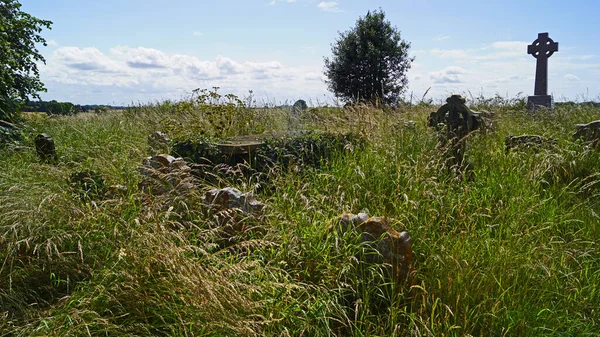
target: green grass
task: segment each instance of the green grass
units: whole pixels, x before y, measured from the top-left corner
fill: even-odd
[[[496,112],[493,132],[469,136],[467,158],[473,165],[474,180],[461,180],[446,169],[433,131],[426,128],[426,117],[436,107],[422,104],[388,112],[366,107],[312,109],[297,119],[287,117],[285,111],[270,109],[247,110],[233,103],[214,102],[205,97],[201,102],[166,103],[98,115],[88,114],[50,119],[28,117],[30,126],[55,138],[60,159],[57,165],[39,163],[32,146],[3,150],[0,168],[0,336],[329,336],[595,336],[600,330],[600,152],[571,141],[574,125],[600,119],[600,108],[563,106],[552,112],[526,113],[519,101],[476,100],[480,107]],[[257,197],[269,206],[263,216],[242,220],[259,229],[225,243],[201,205],[206,185],[183,195],[146,196],[139,188],[139,165],[149,153],[146,137],[154,131],[167,132],[171,138],[198,135],[210,137],[246,134],[254,130],[280,132],[298,128],[359,133],[368,140],[365,149],[341,152],[320,168],[294,167],[271,171],[268,181],[241,179],[220,183],[259,193]],[[415,283],[411,288],[388,283],[383,266],[360,263],[363,247],[349,234],[342,236],[334,229],[341,213],[362,211],[389,218],[394,229],[411,233],[416,266]],[[69,174],[90,169],[102,174],[108,185],[120,184],[129,187],[126,196],[100,200],[81,200],[68,183]],[[559,139],[557,150],[504,153],[504,137],[529,133]],[[252,121],[226,123],[228,117],[251,113]],[[403,123],[415,120],[414,128]],[[207,125],[218,129],[206,132]]]

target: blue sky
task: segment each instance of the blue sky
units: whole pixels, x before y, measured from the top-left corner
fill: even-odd
[[[439,100],[453,93],[491,97],[497,94],[510,97],[533,94],[535,59],[526,53],[527,47],[541,32],[548,32],[559,45],[559,51],[549,59],[549,92],[558,100],[600,100],[600,46],[598,42],[600,1],[517,1],[513,0],[495,1],[386,0],[382,1],[348,0],[327,1],[315,0],[223,0],[216,1],[159,0],[21,0],[23,10],[37,17],[53,21],[52,30],[42,32],[49,44],[39,49],[48,61],[40,67],[40,75],[48,90],[41,98],[85,104],[108,104],[119,105],[183,98],[195,88],[221,87],[221,92],[246,96],[251,89],[258,101],[273,103],[303,99],[315,103],[329,103],[332,97],[323,81],[323,57],[331,55],[331,45],[341,32],[352,28],[359,16],[364,16],[368,10],[383,9],[389,21],[401,31],[402,38],[411,43],[410,55],[417,57],[408,75],[409,85],[406,95],[421,98],[430,87],[427,97]]]

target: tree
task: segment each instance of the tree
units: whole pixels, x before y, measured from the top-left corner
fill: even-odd
[[[385,14],[381,9],[378,11],[368,12],[366,16],[358,19],[354,28],[340,34],[340,36],[332,46],[332,59],[324,58],[328,89],[345,102],[365,102],[391,104],[397,102],[399,96],[405,91],[408,81],[406,75],[414,58],[409,57],[410,44],[401,39],[400,31],[389,22],[385,20]]]
[[[0,120],[12,121],[18,116],[17,111],[20,104],[28,100],[28,97],[39,98],[38,92],[45,91],[44,85],[40,80],[36,62],[46,62],[36,47],[36,43],[46,46],[46,40],[39,35],[44,27],[50,29],[52,22],[39,19],[21,11],[21,4],[16,0],[0,0]]]

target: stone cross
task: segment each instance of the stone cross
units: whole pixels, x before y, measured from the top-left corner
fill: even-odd
[[[537,59],[534,95],[547,95],[547,83],[548,63],[548,59],[554,52],[558,51],[558,43],[549,38],[549,33],[539,33],[537,38],[528,48],[527,52]]]
[[[548,59],[553,53],[558,51],[558,43],[549,38],[549,34],[547,33],[539,33],[537,39],[530,45],[528,45],[527,53],[530,54],[537,59],[534,93],[535,96],[530,96],[529,102],[535,105],[542,105],[551,107],[551,98],[547,95],[548,89]]]

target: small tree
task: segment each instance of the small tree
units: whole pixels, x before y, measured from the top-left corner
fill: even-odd
[[[409,57],[410,44],[402,39],[398,29],[385,20],[385,14],[381,9],[378,11],[368,12],[366,16],[359,18],[354,28],[340,34],[339,38],[332,46],[332,59],[325,58],[325,74],[328,79],[326,82],[330,90],[339,98],[347,102],[363,102],[391,104],[396,102],[400,94],[405,91],[408,81],[406,75],[414,58]]]
[[[46,62],[36,48],[35,43],[46,45],[46,40],[39,35],[43,27],[50,29],[52,21],[41,20],[21,11],[21,4],[16,0],[0,0],[0,120],[13,121],[17,116],[17,110],[20,103],[26,101],[28,97],[39,98],[38,92],[45,91],[44,85],[40,80],[36,62]]]

